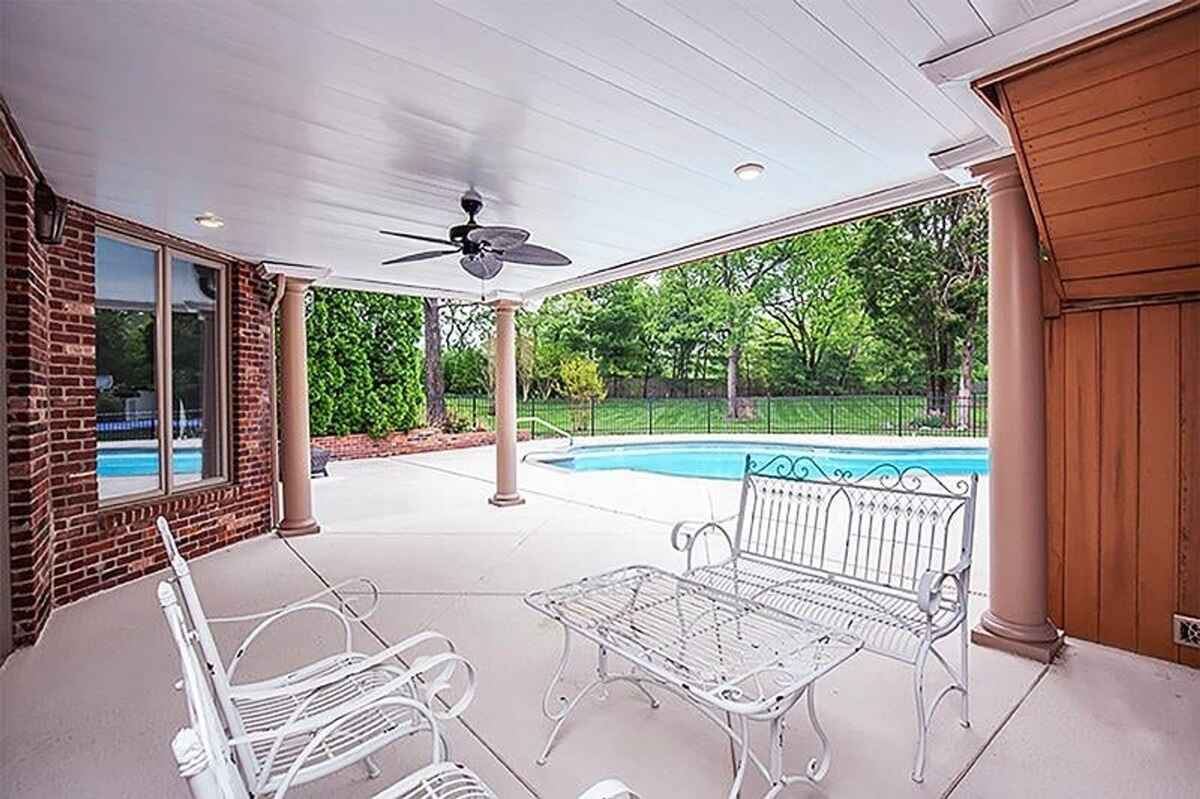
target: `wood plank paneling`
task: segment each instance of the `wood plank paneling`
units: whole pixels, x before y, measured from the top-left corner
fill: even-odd
[[[1018,108],[1026,108],[1103,83],[1121,75],[1142,70],[1200,49],[1196,33],[1200,28],[1200,13],[1193,12],[1179,17],[1174,20],[1078,54],[1049,68],[1032,72],[1015,78],[1007,83],[1020,87],[1023,99]]]
[[[1137,273],[1147,271],[1189,266],[1200,262],[1200,238],[1185,241],[1156,245],[1149,244],[1124,251],[1073,258],[1059,257],[1057,263],[1063,280],[1079,279],[1112,275]]]
[[[1170,622],[1175,611],[1200,616],[1200,301],[1068,312],[1045,322],[1047,441],[1048,608],[1052,619],[1070,635],[1200,667],[1200,651],[1175,646]]]
[[[1065,548],[1068,553],[1064,573],[1064,629],[1068,634],[1091,640],[1097,640],[1099,624],[1099,439],[1100,435],[1099,380],[1099,354],[1100,336],[1099,313],[1091,312],[1065,316],[1065,347],[1064,372],[1067,394],[1065,410],[1068,421],[1064,445],[1064,462],[1070,465],[1071,478],[1065,494]]]
[[[1200,157],[1159,166],[1131,175],[1124,175],[1090,181],[1063,189],[1045,192],[1040,195],[1043,209],[1047,217],[1055,215],[1188,189],[1200,184]],[[1091,227],[1077,232],[1086,233],[1095,232]],[[1151,216],[1151,221],[1159,217]],[[1177,214],[1177,218],[1185,215]]]
[[[1190,107],[1164,116],[1160,116],[1137,124],[1113,128],[1101,136],[1085,137],[1050,147],[1035,149],[1027,142],[1026,149],[1030,166],[1035,168],[1066,161],[1071,161],[1087,155],[1151,139],[1200,125],[1200,105],[1193,103]]]
[[[1197,54],[1191,53],[1151,69],[1135,72],[1026,111],[1016,111],[1015,107],[1024,99],[1020,85],[1007,84],[1005,88],[1014,107],[1016,122],[1028,136],[1032,138],[1068,128],[1132,108],[1141,106],[1195,89],[1195,65]]]
[[[1061,237],[1056,242],[1056,254],[1061,260],[1114,253],[1134,251],[1142,247],[1184,243],[1200,240],[1200,230],[1189,217],[1163,220],[1136,227],[1118,227],[1105,232],[1083,236]]]
[[[1118,226],[1124,227],[1145,225],[1164,219],[1195,219],[1195,215],[1200,213],[1200,188],[1194,186],[1183,189],[1104,205],[1099,205],[1077,211],[1047,216],[1046,222],[1049,235],[1055,239],[1059,236],[1094,235]]]
[[[1131,173],[1195,157],[1200,151],[1200,126],[1192,124],[1185,127],[1172,130],[1143,139],[1112,146],[1108,144],[1111,134],[1094,143],[1093,151],[1031,168],[1031,175],[1038,192],[1044,192],[1102,178]]]
[[[1200,9],[1191,4],[1114,37],[1029,65],[990,83],[1009,128],[1039,232],[1061,282],[1063,299],[1112,299],[1200,289],[1200,283],[1189,284],[1191,268],[1200,265]],[[1162,276],[1168,270],[1182,270],[1182,275]]]
[[[1137,308],[1124,308],[1100,313],[1100,423],[1101,439],[1099,479],[1099,599],[1098,641],[1125,649],[1133,649],[1137,646],[1138,482],[1138,382],[1129,377],[1138,373],[1139,312]]]
[[[1200,90],[1192,90],[1148,103],[1143,105],[1118,111],[1112,114],[1041,135],[1031,135],[1024,143],[1025,150],[1031,158],[1052,149],[1070,143],[1088,139],[1119,129],[1125,129],[1128,134],[1159,118],[1187,110],[1193,111],[1200,103]]]
[[[1064,572],[1066,556],[1065,527],[1065,441],[1067,425],[1065,415],[1065,320],[1061,317],[1046,321],[1045,330],[1047,501],[1047,561],[1048,567],[1047,602],[1049,617],[1058,628],[1064,628]]]
[[[1200,266],[1143,273],[1064,281],[1064,298],[1081,300],[1150,296],[1191,292],[1200,289]]]
[[[1137,651],[1161,658],[1176,659],[1177,653],[1172,634],[1172,615],[1177,610],[1180,450],[1179,400],[1180,396],[1180,313],[1178,305],[1143,306],[1139,309],[1141,366],[1138,372],[1140,407],[1138,415],[1138,432],[1145,457],[1140,460],[1138,470],[1138,509],[1140,530],[1137,551],[1138,596]]]
[[[1180,510],[1178,570],[1179,590],[1178,610],[1182,613],[1200,617],[1200,302],[1181,304],[1180,314]],[[1200,667],[1200,649],[1179,647],[1180,662]]]

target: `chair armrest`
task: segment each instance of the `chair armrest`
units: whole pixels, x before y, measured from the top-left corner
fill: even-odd
[[[231,683],[238,666],[254,642],[269,628],[284,620],[289,619],[306,612],[316,612],[331,615],[341,624],[344,636],[344,653],[350,653],[352,649],[352,630],[349,618],[340,610],[324,603],[313,602],[299,605],[290,605],[269,615],[251,630],[238,646],[227,668],[226,677]]]
[[[724,540],[728,551],[732,556],[734,547],[732,538],[723,524],[737,517],[733,516],[717,521],[691,521],[687,520],[679,522],[671,529],[671,544],[674,549],[686,554],[686,572],[692,569],[693,551],[696,542],[702,539],[707,542],[708,535],[719,534]],[[712,562],[711,553],[706,550],[710,565]]]
[[[947,581],[952,581],[960,596],[964,595],[967,589],[965,577],[971,566],[970,558],[964,558],[948,570],[942,571],[932,569],[925,572],[920,579],[917,590],[917,601],[921,611],[931,617],[937,610],[944,586]]]
[[[210,624],[233,623],[261,620],[247,635],[238,646],[227,670],[227,677],[231,680],[238,665],[253,642],[267,629],[282,620],[299,613],[316,611],[334,616],[342,626],[344,634],[344,652],[352,652],[352,622],[365,623],[380,605],[381,593],[377,585],[367,577],[349,579],[309,596],[271,610],[240,615],[207,619]],[[363,611],[356,610],[349,601],[343,599],[339,592],[354,584],[364,584],[370,592],[371,604]],[[338,607],[317,600],[331,595],[338,599]]]
[[[437,763],[443,759],[442,738],[438,728],[438,722],[427,706],[415,700],[394,694],[377,697],[369,701],[356,703],[318,728],[297,757],[276,788],[273,799],[283,799],[314,752],[322,746],[328,737],[364,713],[371,712],[387,707],[404,707],[424,717],[430,728],[432,743],[431,763]],[[281,728],[274,735],[274,743],[264,766],[264,783],[268,780],[273,769],[273,762],[283,741],[301,730]],[[233,739],[237,743],[251,743],[249,735],[242,739]]]
[[[451,687],[451,679],[460,668],[465,672],[466,683],[462,697],[452,704],[447,701],[448,711],[434,714],[446,720],[459,716],[472,701],[476,690],[476,676],[474,668],[470,662],[456,653],[449,639],[435,631],[425,631],[410,637],[371,656],[367,656],[341,667],[312,677],[288,682],[275,681],[230,687],[234,697],[259,700],[273,697],[292,696],[311,696],[326,687],[340,683],[356,675],[375,669],[382,669],[394,675],[395,679],[412,683],[415,695],[419,695],[431,706],[434,699]],[[434,654],[417,655],[409,665],[405,666],[401,656],[418,648],[429,644],[445,646],[445,651]]]
[[[302,606],[310,605],[324,597],[332,595],[337,599],[339,612],[352,622],[364,622],[372,616],[380,604],[381,590],[373,580],[365,577],[354,577],[341,582],[316,593],[269,610],[232,616],[209,618],[209,623],[233,623],[253,621],[268,618]],[[371,597],[371,602],[364,611],[359,611],[354,608],[351,600],[344,599],[342,595],[347,588],[356,584],[364,585]]]

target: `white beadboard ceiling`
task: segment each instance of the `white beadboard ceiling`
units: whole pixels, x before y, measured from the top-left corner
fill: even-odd
[[[0,7],[0,88],[54,189],[67,197],[256,260],[295,262],[333,269],[332,282],[383,281],[421,290],[480,293],[453,257],[381,269],[380,260],[427,248],[377,234],[380,227],[439,237],[462,218],[457,197],[472,186],[486,199],[480,222],[528,227],[535,242],[561,250],[575,261],[565,270],[509,265],[486,290],[531,297],[601,279],[623,264],[662,266],[685,257],[660,254],[766,223],[800,228],[816,208],[864,208],[862,197],[927,196],[955,185],[929,161],[932,153],[1003,134],[963,83],[935,84],[918,65],[1006,33],[1054,27],[1057,15],[1089,16],[1141,4],[1114,0],[658,0],[211,0],[202,3],[5,0]],[[731,170],[745,160],[768,166],[761,180],[743,184]],[[218,213],[228,224],[217,232],[199,228],[192,219],[204,210]]]

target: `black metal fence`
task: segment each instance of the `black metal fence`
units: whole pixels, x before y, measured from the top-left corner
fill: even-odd
[[[936,396],[905,394],[825,395],[782,397],[761,396],[740,399],[736,414],[732,414],[725,398],[608,399],[578,402],[564,399],[518,400],[519,417],[537,417],[576,435],[664,434],[677,433],[785,433],[986,437],[987,433],[987,394]],[[489,396],[447,396],[447,412],[471,428],[494,429],[494,407]],[[555,436],[551,430],[527,421],[520,426],[536,438]]]
[[[110,441],[155,440],[158,435],[159,420],[157,411],[140,411],[127,413],[101,413],[97,415],[97,439],[102,442]],[[172,421],[173,435],[196,437],[202,435],[204,426],[200,409],[185,409],[184,418],[177,418]]]

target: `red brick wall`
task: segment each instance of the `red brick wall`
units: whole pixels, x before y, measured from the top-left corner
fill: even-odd
[[[51,600],[52,527],[50,505],[51,470],[48,379],[49,365],[49,323],[48,276],[45,249],[35,240],[33,226],[33,182],[22,177],[5,177],[5,231],[7,431],[9,539],[14,642],[25,644],[37,636],[50,612]]]
[[[482,446],[494,444],[495,438],[494,433],[483,431],[475,431],[457,434],[449,434],[436,429],[424,428],[406,432],[393,433],[383,439],[374,439],[365,434],[341,436],[313,437],[311,444],[332,451],[335,460],[347,460]],[[529,433],[522,430],[518,435],[519,440],[529,440]]]
[[[194,556],[269,530],[271,474],[269,371],[270,284],[257,276],[254,265],[237,262],[166,235],[72,205],[63,245],[48,248],[51,278],[51,431],[52,451],[51,505],[54,535],[53,600],[57,606],[162,568],[166,560],[153,523],[158,514],[166,515],[186,556]],[[105,507],[99,506],[96,473],[94,302],[94,240],[97,225],[153,242],[160,242],[229,264],[231,310],[232,434],[231,483],[148,501]]]
[[[157,570],[166,563],[153,523],[159,513],[169,518],[185,554],[191,557],[267,531],[270,526],[271,481],[270,328],[271,284],[257,276],[256,267],[147,228],[71,204],[63,243],[52,247],[37,245],[32,233],[32,185],[24,179],[6,177],[7,337],[10,515],[15,641],[30,644],[39,635],[51,608]],[[232,447],[230,483],[134,504],[100,507],[96,470],[94,285],[94,248],[97,225],[229,264]]]

